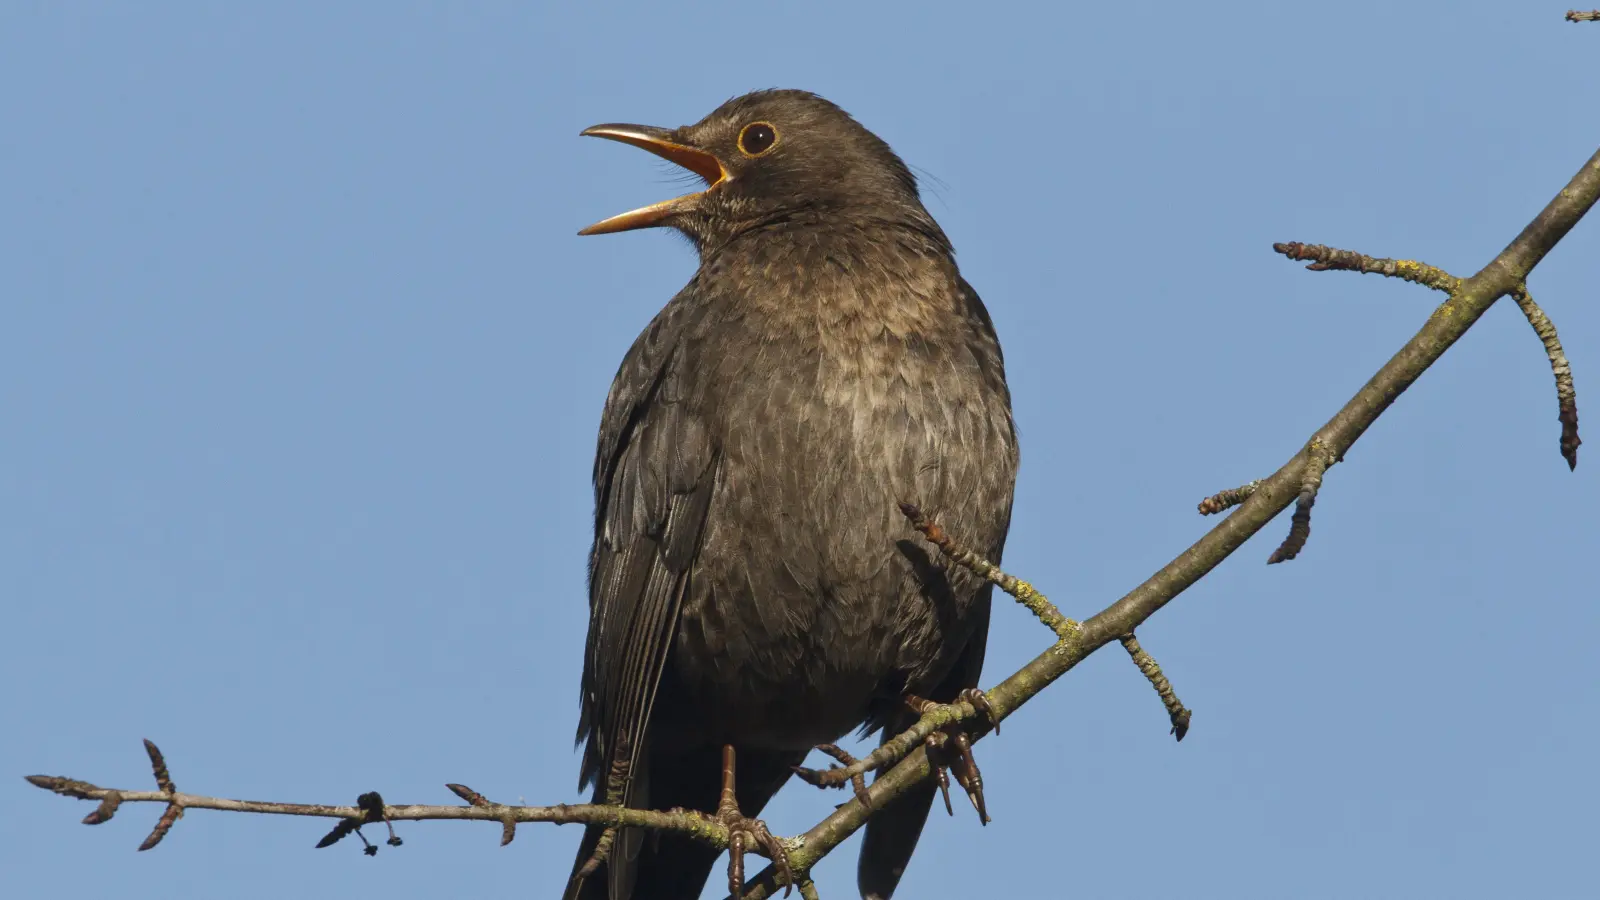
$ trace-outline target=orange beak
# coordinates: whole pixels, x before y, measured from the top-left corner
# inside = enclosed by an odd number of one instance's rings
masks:
[[[581,136],[593,136],[626,143],[644,149],[695,173],[705,180],[709,190],[728,178],[728,174],[716,157],[709,152],[677,142],[672,131],[656,127],[627,124],[602,124],[581,131]],[[580,235],[607,234],[654,226],[676,213],[692,208],[695,201],[705,192],[698,192],[646,206],[605,219],[578,231]]]

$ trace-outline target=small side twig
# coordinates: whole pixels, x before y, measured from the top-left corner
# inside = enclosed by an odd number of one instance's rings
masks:
[[[183,814],[183,807],[177,799],[179,795],[172,780],[162,753],[154,743],[146,738],[143,742],[152,766],[154,778],[160,791],[168,797],[168,805],[152,831],[138,848],[139,851],[145,851],[157,846]]]
[[[1134,633],[1129,632],[1119,638],[1133,662],[1145,676],[1157,692],[1168,713],[1171,724],[1171,733],[1180,743],[1189,729],[1193,711],[1183,706],[1169,680],[1156,662],[1141,646]]]
[[[121,804],[121,794],[111,793],[104,798],[96,809],[82,820],[82,824],[92,825],[101,824],[111,819]]]
[[[1311,512],[1321,485],[1325,469],[1334,462],[1318,441],[1313,440],[1297,499],[1289,533],[1284,540],[1268,559],[1268,564],[1275,564],[1294,559],[1304,547],[1309,537]]]
[[[464,785],[453,783],[447,783],[445,787],[473,806],[478,807],[499,809],[503,812],[512,808],[493,803],[479,793]],[[506,846],[514,840],[516,832],[516,820],[507,813],[502,820],[502,831],[501,846]]]
[[[1236,488],[1222,491],[1203,500],[1198,505],[1198,510],[1201,515],[1210,515],[1221,512],[1245,502],[1260,486],[1262,482],[1258,479]]]
[[[1030,584],[1005,573],[997,566],[957,542],[915,504],[900,501],[899,508],[915,529],[952,561],[998,586],[1031,612],[1062,641],[1076,640],[1080,626],[1077,622],[1065,616],[1043,595]]]
[[[1308,271],[1351,271],[1397,278],[1449,293],[1458,289],[1463,281],[1436,267],[1415,261],[1371,257],[1357,252],[1320,245],[1297,242],[1273,243],[1274,250],[1292,260],[1309,261]]]
[[[1600,10],[1584,12],[1573,10],[1569,10],[1565,16],[1565,20],[1574,23],[1586,21],[1600,21]]]
[[[1438,268],[1416,261],[1375,258],[1357,252],[1320,245],[1289,242],[1273,244],[1273,249],[1291,260],[1311,261],[1307,268],[1314,271],[1343,270],[1395,277],[1452,294],[1460,288],[1462,280]],[[1524,282],[1512,291],[1513,298],[1543,343],[1556,378],[1561,424],[1560,450],[1570,469],[1575,469],[1577,448],[1581,441],[1578,436],[1575,390],[1569,365],[1562,349],[1553,323],[1532,299]],[[1574,15],[1586,17],[1594,14],[1568,12],[1569,21]],[[1202,513],[1207,512],[1203,502]]]
[[[1525,284],[1521,284],[1510,294],[1525,316],[1543,344],[1555,378],[1559,409],[1558,418],[1561,423],[1560,452],[1569,464],[1569,470],[1575,470],[1578,446],[1582,443],[1578,433],[1578,414],[1575,396],[1575,388],[1569,362],[1562,347],[1554,324],[1532,298]]]

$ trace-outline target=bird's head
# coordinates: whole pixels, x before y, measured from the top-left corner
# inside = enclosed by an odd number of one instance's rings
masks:
[[[704,190],[616,215],[583,229],[579,234],[603,234],[656,226],[675,227],[704,249],[753,228],[790,221],[847,216],[902,222],[922,230],[939,231],[921,204],[915,177],[888,145],[831,102],[805,91],[768,89],[731,99],[696,124],[671,129],[630,124],[604,124],[585,129],[582,134],[631,144],[654,153],[700,176],[708,184]]]

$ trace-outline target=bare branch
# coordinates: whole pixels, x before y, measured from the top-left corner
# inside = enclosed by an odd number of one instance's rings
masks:
[[[1378,259],[1351,251],[1323,246],[1292,242],[1274,244],[1274,250],[1293,260],[1314,260],[1307,268],[1314,271],[1345,270],[1396,277],[1449,293],[1460,287],[1461,280],[1435,267],[1408,260]],[[1560,450],[1570,469],[1575,469],[1577,448],[1581,441],[1578,436],[1575,391],[1569,365],[1562,349],[1553,323],[1533,300],[1524,283],[1510,293],[1543,343],[1556,378],[1561,426]],[[1205,514],[1209,511],[1203,502],[1201,512]]]
[[[1398,278],[1448,293],[1460,287],[1461,280],[1435,267],[1414,261],[1371,257],[1354,251],[1344,250],[1321,245],[1288,242],[1272,244],[1274,250],[1292,260],[1312,260],[1306,268],[1312,271],[1352,271]]]
[[[1181,743],[1189,728],[1193,712],[1184,707],[1177,697],[1170,682],[1154,659],[1144,650],[1133,633],[1128,633],[1119,639],[1135,664],[1154,687],[1168,712],[1172,727],[1170,732]]]
[[[1533,300],[1524,283],[1512,291],[1511,295],[1544,345],[1555,379],[1558,398],[1558,418],[1561,423],[1560,450],[1571,470],[1576,468],[1578,448],[1581,442],[1578,432],[1578,414],[1575,396],[1575,388],[1570,367],[1553,323]]]
[[[1061,640],[1068,640],[1074,637],[1079,627],[1078,623],[1064,616],[1044,595],[1039,593],[1029,584],[1005,573],[992,563],[956,542],[914,504],[901,502],[900,509],[914,527],[954,562],[998,586],[1029,610]]]
[[[1256,480],[1237,488],[1225,490],[1203,500],[1198,505],[1198,510],[1201,515],[1211,515],[1233,507],[1242,503],[1250,497],[1261,485],[1261,480]]]
[[[1570,10],[1565,15],[1565,20],[1571,22],[1596,21],[1600,21],[1600,10],[1585,12]]]
[[[32,775],[25,779],[34,786],[72,798],[102,801],[101,806],[85,820],[88,825],[108,821],[107,803],[113,813],[124,803],[151,802],[167,804],[167,809],[151,836],[140,849],[154,847],[186,809],[207,809],[233,812],[330,818],[354,822],[345,833],[361,824],[407,820],[477,820],[501,822],[505,828],[501,844],[510,843],[510,827],[517,823],[592,824],[615,827],[637,827],[678,832],[720,849],[728,845],[728,830],[708,815],[693,811],[660,812],[590,804],[561,804],[545,807],[515,806],[492,803],[465,785],[453,784],[446,786],[469,803],[465,806],[385,805],[376,793],[364,794],[356,806],[282,803],[228,799],[166,790],[133,791],[102,787],[86,782],[58,776]],[[153,762],[160,767],[159,776],[171,788],[171,780],[154,744],[145,741]],[[371,797],[376,803],[362,803]]]
[[[1303,473],[1299,491],[1296,497],[1296,508],[1292,517],[1290,532],[1268,560],[1268,564],[1274,564],[1294,559],[1303,548],[1309,537],[1311,512],[1321,485],[1323,475],[1327,467],[1337,461],[1313,439],[1313,447],[1309,448],[1310,453]]]
[[[1341,458],[1386,409],[1453,345],[1500,297],[1512,292],[1600,198],[1600,154],[1598,150],[1538,216],[1490,263],[1463,283],[1423,326],[1300,451],[1260,486],[1240,508],[1139,586],[1089,620],[987,693],[998,719],[1008,715],[1105,644],[1128,633],[1217,566],[1297,498],[1318,443],[1335,459]],[[796,872],[803,872],[866,823],[869,813],[860,803],[845,804],[798,839],[790,860]],[[926,751],[919,747],[893,768],[877,777],[869,789],[871,804],[877,809],[932,774]],[[746,900],[764,900],[778,887],[770,867],[746,885]]]

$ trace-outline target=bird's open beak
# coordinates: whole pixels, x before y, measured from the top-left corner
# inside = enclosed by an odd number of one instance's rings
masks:
[[[713,154],[675,141],[672,132],[662,128],[629,124],[602,124],[585,129],[580,135],[598,137],[625,143],[644,149],[687,169],[704,178],[710,189],[726,179],[729,175]],[[653,204],[605,219],[578,231],[580,235],[606,234],[659,225],[671,215],[689,208],[702,191]]]

